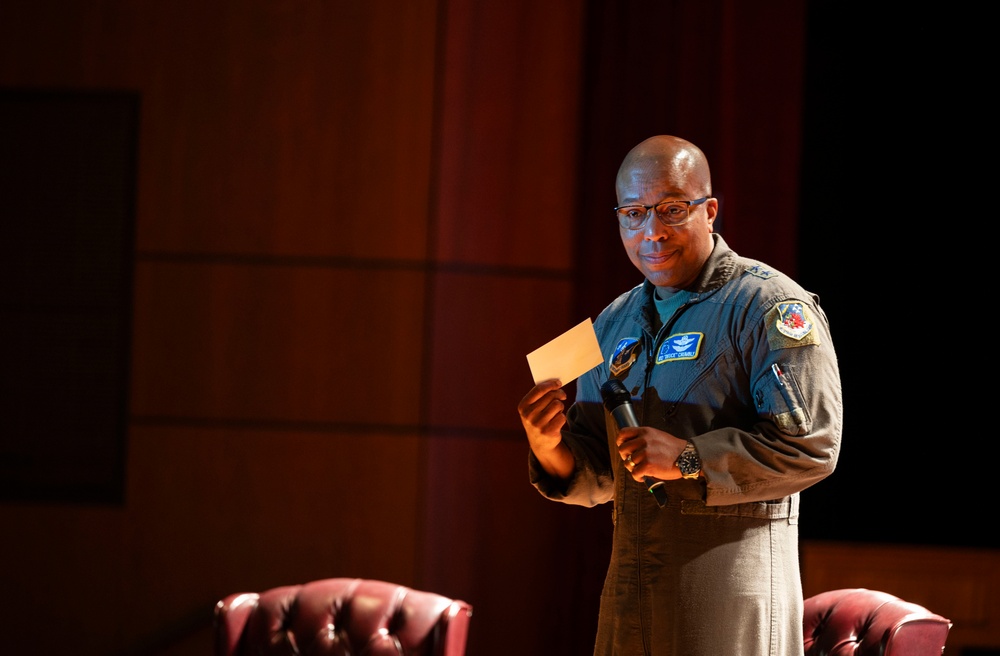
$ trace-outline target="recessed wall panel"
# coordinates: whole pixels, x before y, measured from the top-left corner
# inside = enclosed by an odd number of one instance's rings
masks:
[[[521,431],[516,408],[517,404],[534,384],[525,355],[587,318],[570,316],[571,284],[570,280],[464,273],[437,273],[434,288],[434,316],[429,376],[431,391],[429,402],[430,424],[435,427],[455,427]]]
[[[596,633],[599,598],[610,555],[612,523],[612,504],[591,508],[556,503],[541,496],[528,482],[528,445],[523,433],[514,439],[485,437],[472,431],[444,436],[430,434],[426,440],[428,481],[424,556],[427,586],[466,599],[476,608],[469,640],[469,654],[505,653],[495,645],[509,645],[511,626],[517,627],[517,642],[531,646],[525,654],[590,654]],[[554,621],[573,630],[552,631]],[[459,524],[462,530],[441,530]],[[489,618],[476,626],[475,618]],[[474,554],[472,562],[466,562],[467,554]]]
[[[418,421],[421,378],[425,274],[418,270],[336,269],[318,267],[170,262],[142,262],[137,265],[133,405],[133,416],[295,422],[338,422],[413,425]]]
[[[442,102],[438,212],[434,256],[439,261],[542,268],[564,272],[571,266],[574,227],[577,223],[575,194],[579,154],[578,146],[580,67],[583,33],[583,5],[575,1],[505,3],[449,2]]]

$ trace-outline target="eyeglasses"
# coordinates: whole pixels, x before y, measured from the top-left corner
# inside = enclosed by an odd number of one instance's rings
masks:
[[[656,216],[664,226],[675,227],[682,225],[689,221],[690,207],[704,203],[710,197],[704,197],[694,200],[665,200],[653,205],[627,205],[614,208],[617,216],[618,221],[622,228],[633,230],[637,230],[643,226],[649,218],[650,210],[655,209]]]

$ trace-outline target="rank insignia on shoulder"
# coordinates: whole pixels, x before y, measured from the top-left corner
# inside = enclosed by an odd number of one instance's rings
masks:
[[[704,338],[704,334],[699,332],[690,332],[688,333],[680,333],[669,336],[660,347],[655,360],[656,364],[667,362],[696,359],[700,351],[700,347]]]
[[[765,318],[767,329],[770,350],[819,343],[818,335],[814,331],[815,325],[809,313],[807,306],[801,302],[793,300],[776,304],[768,313]]]
[[[641,344],[637,338],[629,337],[621,339],[616,346],[609,363],[610,372],[613,376],[618,377],[622,373],[628,370],[636,361],[641,350]]]
[[[759,264],[756,264],[746,270],[750,274],[763,279],[768,279],[778,274],[775,271],[765,268]]]

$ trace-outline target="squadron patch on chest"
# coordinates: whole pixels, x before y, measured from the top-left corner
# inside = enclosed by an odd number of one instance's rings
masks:
[[[635,363],[641,350],[641,344],[637,338],[629,337],[621,339],[616,346],[609,363],[610,372],[613,376],[617,377],[625,372]]]
[[[792,300],[778,303],[765,315],[769,346],[771,350],[819,343],[819,338],[815,330],[815,324],[806,305],[799,301]]]
[[[705,335],[699,332],[689,332],[670,335],[662,344],[657,354],[655,362],[659,364],[666,362],[685,360],[692,360],[697,358]]]

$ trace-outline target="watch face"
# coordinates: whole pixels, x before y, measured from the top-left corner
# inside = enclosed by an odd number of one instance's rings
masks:
[[[692,453],[683,453],[679,458],[677,462],[678,467],[682,474],[687,475],[697,473],[701,467],[700,459],[696,453]]]

